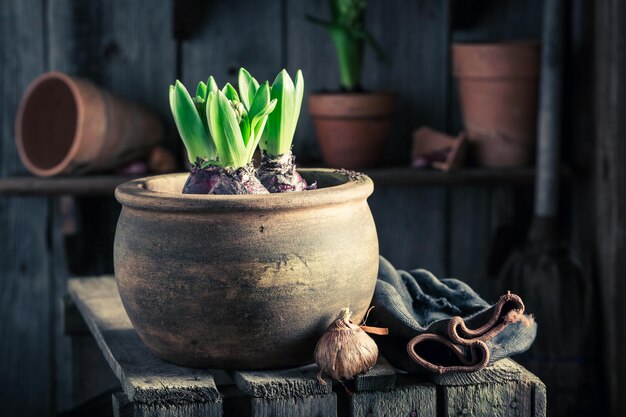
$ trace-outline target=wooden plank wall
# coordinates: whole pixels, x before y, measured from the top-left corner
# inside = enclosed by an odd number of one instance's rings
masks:
[[[189,1],[179,3],[175,15],[173,0],[7,0],[0,9],[0,61],[3,67],[0,82],[0,175],[7,176],[25,172],[15,154],[13,123],[17,102],[27,83],[44,70],[56,69],[87,78],[116,93],[144,104],[161,116],[168,130],[168,145],[175,150],[179,146],[169,113],[166,93],[168,84],[178,77],[190,86],[214,73],[220,83],[235,81],[238,68],[243,65],[258,77],[272,79],[281,67],[304,70],[307,91],[332,90],[339,84],[334,50],[326,31],[305,21],[306,14],[328,16],[327,0]],[[368,50],[363,78],[367,88],[396,91],[399,107],[393,136],[384,154],[388,164],[408,163],[411,130],[425,124],[455,134],[462,127],[454,80],[450,73],[449,43],[454,40],[486,40],[539,37],[542,0],[371,0],[367,15],[368,26],[393,60],[389,68],[377,62]],[[67,349],[58,327],[58,302],[65,288],[64,252],[56,211],[57,200],[1,197],[0,202],[0,246],[11,255],[0,258],[0,396],[3,415],[46,416],[72,405],[66,377]],[[530,214],[529,189],[465,187],[455,189],[379,186],[370,200],[379,232],[381,253],[401,268],[424,267],[439,275],[459,276],[491,299],[501,290],[491,278],[506,250],[522,239]],[[112,273],[112,244],[119,207],[112,198],[83,198],[75,200],[81,220],[79,233],[66,241],[73,273],[83,275]],[[319,161],[320,153],[305,104],[297,132],[295,151],[301,161]]]

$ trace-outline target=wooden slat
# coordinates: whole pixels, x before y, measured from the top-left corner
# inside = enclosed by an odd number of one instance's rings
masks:
[[[433,377],[434,381],[442,388],[444,411],[445,416],[469,415],[482,417],[493,416],[545,416],[545,387],[541,381],[516,363],[508,359],[503,359],[479,372],[471,373],[459,373],[447,374]]]
[[[368,200],[376,225],[379,241],[380,254],[388,259],[396,268],[403,269],[425,268],[440,276],[445,273],[445,238],[446,234],[445,223],[446,213],[444,204],[445,190],[439,189],[416,190],[396,187],[379,187],[375,186],[375,192]]]
[[[166,128],[166,141],[173,151],[180,145],[170,112],[167,96],[168,85],[176,78],[176,43],[172,36],[172,0],[91,0],[87,2],[64,0],[48,0],[47,29],[49,36],[49,54],[50,68],[92,80],[98,85],[120,96],[145,106],[160,116]],[[77,267],[71,273],[81,276],[109,274],[113,272],[112,252],[115,227],[119,214],[120,206],[108,190],[101,197],[86,196],[77,200],[80,222],[75,240],[80,242],[68,256]]]
[[[332,383],[322,384],[317,380],[317,375],[319,368],[315,365],[304,366],[306,367],[271,371],[235,371],[233,378],[238,387],[243,391],[253,397],[260,397],[269,399],[291,397],[298,397],[314,395],[323,395],[332,393]]]
[[[380,354],[378,360],[374,368],[363,374],[357,375],[354,379],[354,390],[359,391],[370,391],[387,390],[394,387],[396,379],[396,374],[395,370],[384,357],[383,358]]]
[[[534,168],[498,169],[471,168],[445,173],[437,171],[423,171],[400,167],[365,169],[365,173],[372,178],[377,186],[420,187],[434,186],[449,187],[480,186],[527,186],[532,184],[534,180]],[[99,175],[70,177],[55,177],[47,178],[23,176],[0,178],[0,195],[65,195],[69,194],[81,196],[104,195],[112,195],[116,186],[141,176]],[[570,181],[573,174],[568,170],[564,170],[562,175],[563,181]]]
[[[114,277],[95,279],[74,279],[69,281],[69,293],[84,318],[86,323],[112,369],[120,381],[124,392],[131,401],[151,405],[166,404],[210,403],[215,410],[221,409],[221,399],[211,374],[205,371],[180,367],[163,361],[152,355],[138,337],[121,303]]]
[[[137,0],[130,2],[123,0],[94,0],[87,2],[76,2],[65,0],[49,0],[48,20],[50,65],[52,69],[91,79],[97,84],[121,96],[134,101],[159,114],[167,127],[170,138],[175,134],[167,97],[167,89],[176,76],[176,43],[172,36],[172,5],[170,0]]]
[[[408,385],[399,386],[391,390],[384,391],[358,392],[352,394],[349,399],[350,407],[350,417],[396,416],[419,417],[437,417],[437,394],[435,385],[424,383],[420,384]]]
[[[230,2],[212,2],[198,8],[198,13],[204,13],[205,19],[198,33],[191,39],[182,43],[182,80],[189,89],[194,91],[199,80],[206,82],[209,76],[213,75],[220,87],[228,81],[236,87],[238,71],[242,65],[260,82],[267,80],[271,83],[282,67],[282,47],[281,8],[283,3],[279,0],[271,0],[260,2],[252,0],[238,1],[236,7]]]
[[[518,381],[525,377],[524,369],[512,360],[504,359],[478,372],[466,373],[449,373],[433,376],[433,380],[437,385],[448,386],[464,386],[481,384],[498,383],[506,381]]]
[[[596,149],[593,155],[594,177],[593,195],[587,197],[595,202],[595,235],[591,239],[598,243],[595,249],[598,265],[598,277],[602,303],[602,332],[603,338],[601,343],[605,360],[605,374],[608,378],[609,413],[616,416],[624,414],[623,401],[626,396],[626,335],[622,324],[626,319],[626,305],[620,297],[626,293],[626,282],[623,278],[623,272],[626,268],[624,221],[626,217],[626,166],[622,160],[626,152],[626,120],[623,116],[626,109],[626,84],[623,79],[626,72],[626,27],[623,23],[626,18],[626,4],[619,0],[609,0],[595,3],[594,41],[595,51],[595,127]]]
[[[256,417],[298,417],[302,416],[321,417],[337,417],[337,401],[335,393],[325,395],[273,399],[257,398],[252,398],[251,403],[251,416]]]
[[[293,151],[300,162],[321,160],[321,152],[315,136],[312,120],[308,111],[308,104],[306,99],[309,94],[323,90],[337,89],[339,84],[339,73],[334,49],[329,36],[324,29],[307,21],[305,16],[308,14],[320,17],[328,16],[328,0],[310,0],[308,1],[285,1],[286,7],[285,13],[286,19],[285,43],[286,67],[290,73],[302,69],[305,81],[305,96],[293,143]]]
[[[387,160],[396,163],[406,163],[409,159],[413,130],[425,124],[436,129],[445,129],[449,82],[446,76],[449,52],[448,37],[449,6],[447,1],[435,0],[388,0],[368,2],[365,25],[384,48],[391,61],[389,66],[376,60],[375,55],[369,48],[366,52],[363,75],[363,81],[365,89],[394,91],[397,95],[397,108],[393,134],[387,146]]]
[[[496,186],[500,185],[507,186],[532,185],[534,180],[534,168],[526,168],[497,169],[493,168],[468,168],[449,172],[414,170],[410,168],[380,168],[376,169],[365,169],[364,172],[374,180],[376,186],[441,186],[445,187],[470,186]],[[564,170],[562,176],[565,181],[572,177],[569,170]]]
[[[54,285],[51,281],[51,263],[47,235],[50,211],[48,200],[39,198],[26,198],[12,199],[0,198],[0,317],[0,415],[47,416],[56,412],[56,385],[54,371],[55,353],[51,325],[54,319],[54,300],[51,295]],[[29,82],[46,69],[44,18],[44,2],[38,0],[12,1],[2,2],[0,9],[0,59],[1,65],[0,92],[0,177],[23,175],[26,171],[20,162],[16,152],[14,125],[18,103]]]
[[[270,371],[235,371],[233,377],[238,387],[245,393],[251,396],[251,415],[257,417],[284,416],[337,416],[336,396],[332,391],[332,383],[321,384],[317,379],[318,368],[315,364],[299,368]]]
[[[50,178],[28,177],[0,178],[0,195],[64,195],[68,194],[77,195],[107,195],[112,196],[117,186],[125,182],[138,178],[137,176],[83,176],[79,177],[56,177]]]

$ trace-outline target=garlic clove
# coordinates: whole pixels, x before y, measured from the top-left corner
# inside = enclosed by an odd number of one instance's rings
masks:
[[[320,374],[325,373],[339,381],[353,378],[357,375],[366,372],[375,365],[378,357],[378,347],[373,339],[357,325],[350,321],[351,312],[346,308],[340,312],[337,318],[328,328],[317,343],[314,354],[316,362],[320,368]],[[325,383],[322,379],[318,376],[320,382]]]

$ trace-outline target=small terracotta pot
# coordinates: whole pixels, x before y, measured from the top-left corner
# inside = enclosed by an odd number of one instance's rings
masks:
[[[456,137],[454,137],[427,127],[422,127],[414,131],[411,153],[414,167],[416,167],[416,161],[428,161],[432,168],[446,172],[460,168],[464,163],[467,144],[467,134],[463,131]]]
[[[498,167],[508,167],[528,165],[533,161],[536,132],[539,61],[539,44],[535,42],[511,42],[488,44],[453,44],[453,59],[454,73],[458,83],[464,122],[472,152],[479,165]]]
[[[384,148],[392,127],[395,104],[395,95],[388,93],[354,94],[341,94],[311,94],[308,99],[309,111],[313,118],[318,140],[320,145],[325,163],[329,166],[335,168],[358,169],[376,166],[380,162],[384,152]]]
[[[75,78],[59,72],[50,72],[41,75],[33,81],[24,94],[19,107],[16,122],[16,142],[19,155],[25,167],[35,175],[44,176],[85,172],[112,168],[146,153],[161,140],[163,133],[162,124],[156,116],[139,106],[114,96],[99,88],[89,81]]]
[[[298,170],[309,183],[317,182],[319,189],[311,191],[257,195],[197,195],[180,193],[189,174],[171,174],[135,180],[119,186],[115,196],[123,206],[117,227],[114,248],[114,265],[121,298],[134,327],[145,344],[158,357],[185,366],[225,369],[258,369],[295,366],[312,362],[314,348],[319,338],[341,309],[348,307],[354,312],[353,321],[359,323],[369,307],[376,283],[378,268],[378,243],[375,225],[366,200],[373,190],[373,182],[366,176],[350,176],[327,169]]]

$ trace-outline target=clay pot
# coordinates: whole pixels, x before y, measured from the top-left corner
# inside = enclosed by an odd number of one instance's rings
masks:
[[[116,197],[123,206],[117,227],[114,249],[114,265],[121,298],[134,327],[148,348],[158,357],[180,365],[225,369],[258,369],[296,366],[311,362],[316,341],[342,308],[349,307],[354,313],[354,322],[360,322],[369,306],[376,282],[378,266],[378,243],[374,222],[366,200],[373,190],[373,182],[365,176],[349,179],[346,175],[327,170],[299,170],[308,182],[318,181],[319,190],[278,194],[233,196],[180,194],[188,174],[171,174],[130,181],[116,188]]]
[[[395,105],[395,95],[388,93],[373,93],[369,94],[310,94],[308,101],[309,111],[312,117],[324,160],[327,165],[334,168],[357,169],[375,166],[379,164],[384,153],[385,143],[389,136],[393,122],[393,116]]]
[[[534,154],[538,91],[539,55],[539,44],[532,42],[512,42],[488,44],[453,44],[453,61],[454,73],[458,83],[464,122],[472,152],[479,165],[496,167],[511,167],[531,164]]]
[[[41,75],[31,83],[20,102],[16,123],[16,143],[20,158],[28,170],[38,176],[77,173],[113,168],[144,154],[161,140],[163,133],[162,125],[158,118],[141,107],[112,95],[86,80],[74,78],[59,72],[50,72]]]

